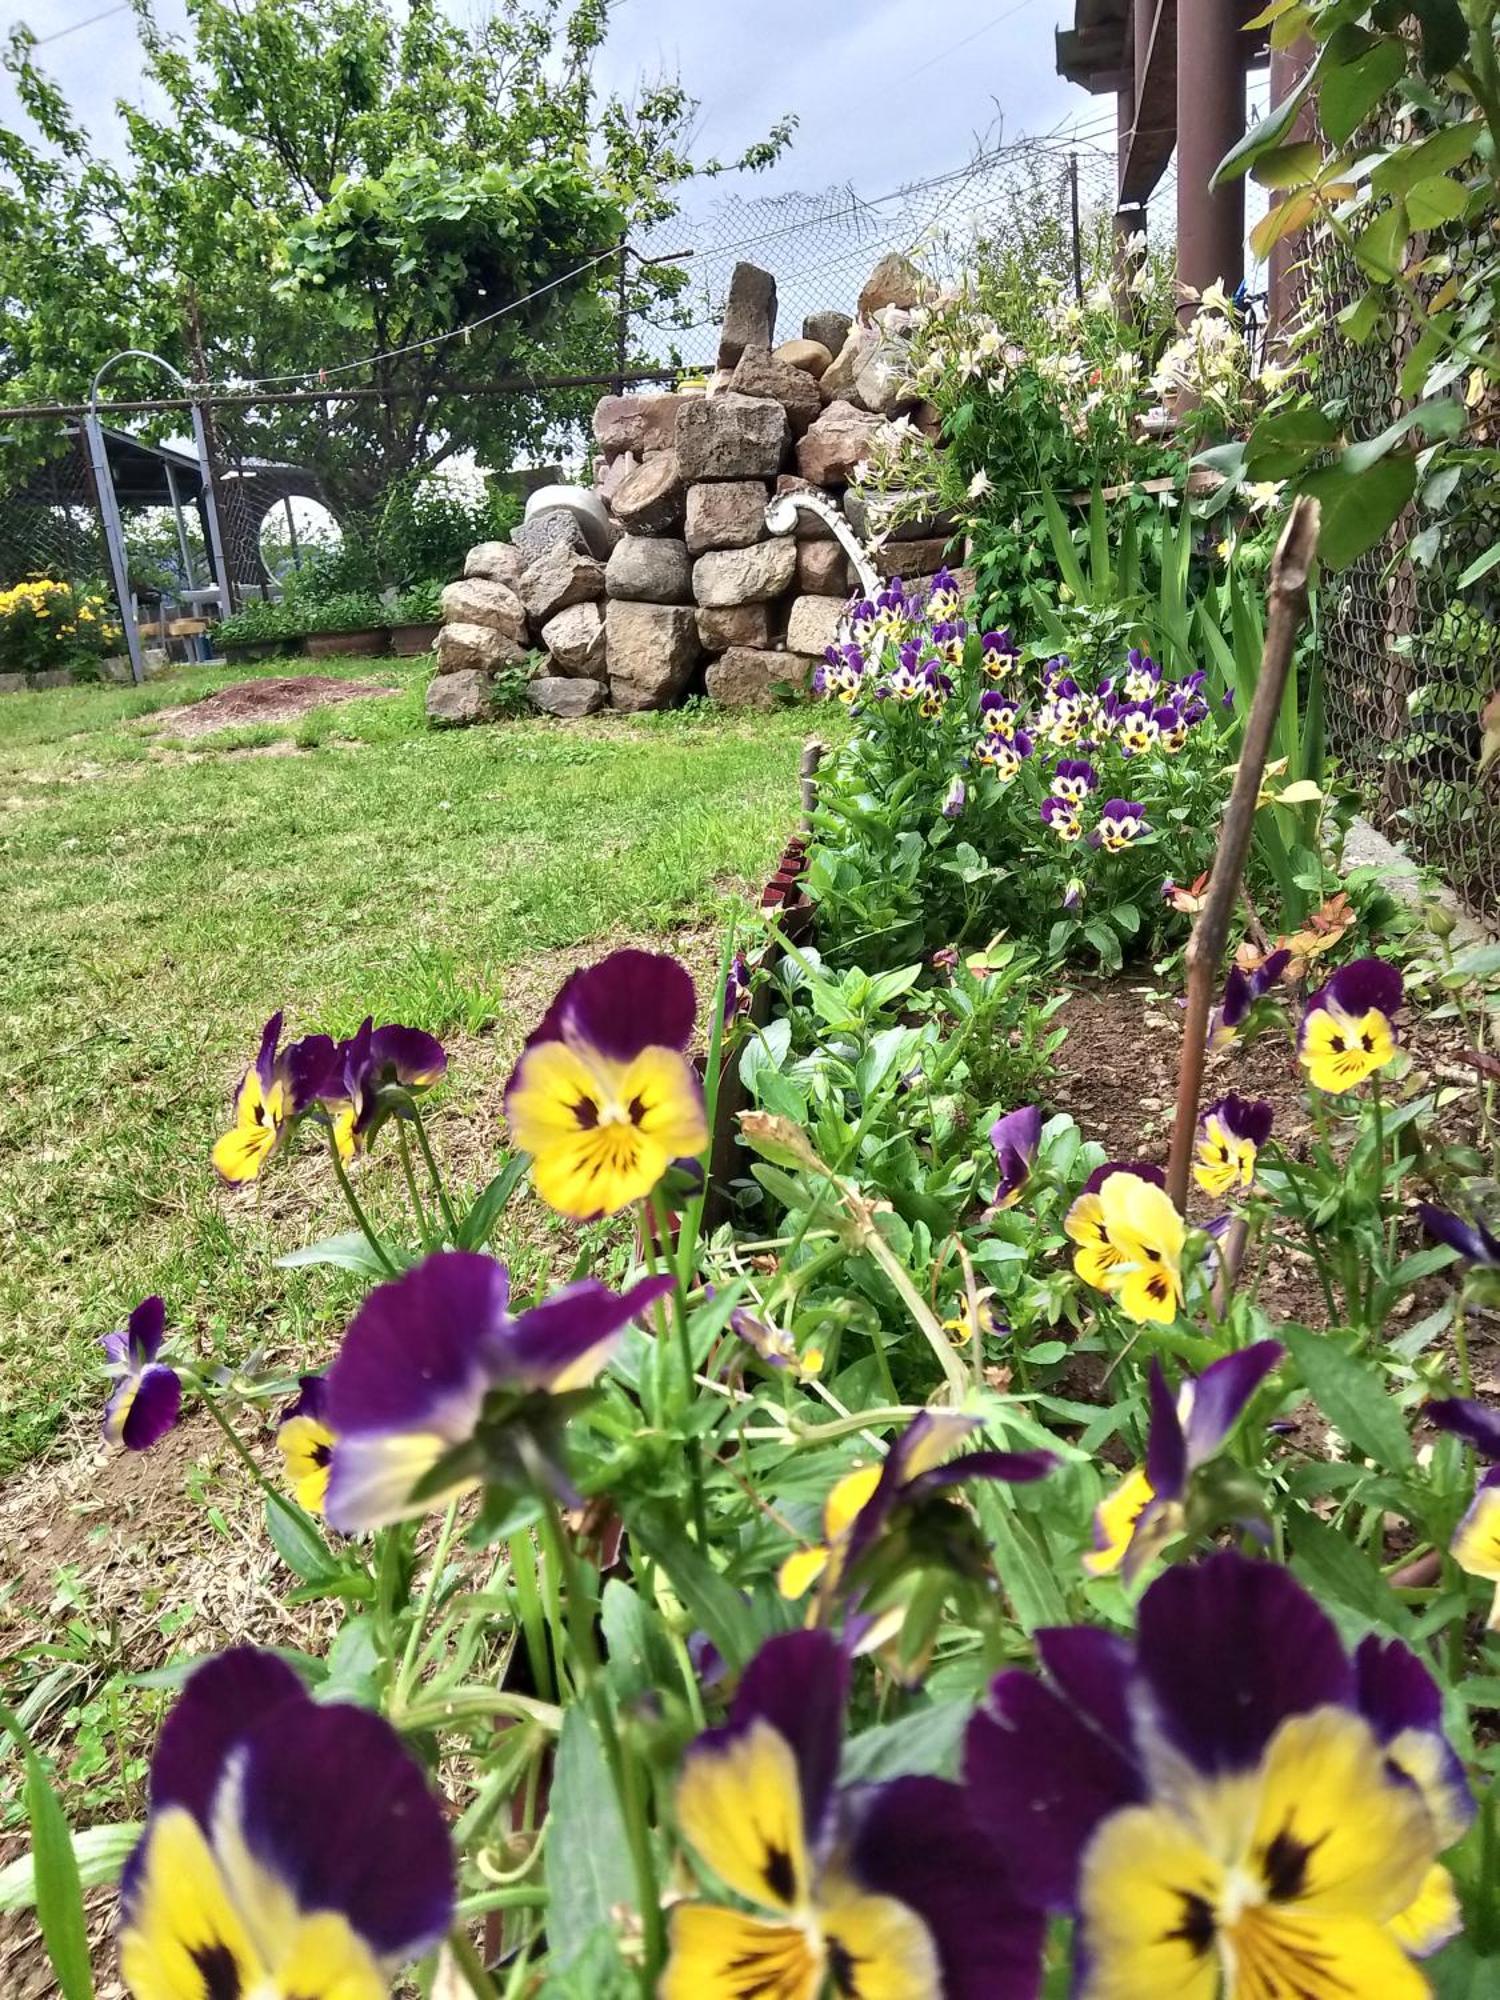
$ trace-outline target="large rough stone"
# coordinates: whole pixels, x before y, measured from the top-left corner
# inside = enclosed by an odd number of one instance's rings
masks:
[[[464,578],[484,578],[505,585],[514,590],[525,565],[525,559],[520,549],[508,542],[490,541],[476,545],[469,550],[465,560]]]
[[[693,593],[699,605],[717,608],[771,600],[789,587],[796,572],[796,544],[791,537],[783,537],[745,548],[710,551],[697,558],[693,571]]]
[[[850,565],[842,548],[835,540],[805,540],[798,545],[796,579],[799,590],[812,596],[847,595],[851,587]]]
[[[801,436],[821,412],[822,402],[817,381],[805,371],[775,358],[765,348],[752,347],[746,349],[735,369],[731,384],[732,393],[775,400],[785,410],[794,437]]]
[[[33,670],[26,675],[27,687],[33,691],[48,691],[73,686],[74,680],[71,671],[65,668]]]
[[[524,565],[529,565],[556,547],[582,554],[587,553],[587,541],[577,517],[568,509],[555,508],[526,519],[511,531],[511,541],[521,554]]]
[[[441,595],[441,611],[444,622],[488,627],[513,640],[523,640],[526,633],[526,609],[517,593],[506,584],[481,576],[470,576],[446,586]]]
[[[605,683],[597,679],[543,675],[530,681],[526,690],[527,701],[538,711],[555,717],[571,719],[592,714],[603,708],[608,693]]]
[[[564,543],[558,543],[529,563],[520,580],[520,595],[533,621],[542,625],[561,610],[571,605],[601,598],[605,591],[605,569],[601,562]]]
[[[751,264],[737,263],[732,274],[718,351],[718,364],[721,369],[733,369],[748,347],[758,346],[768,349],[774,344],[777,306],[776,281],[770,273]]]
[[[599,455],[594,458],[595,490],[606,505],[612,507],[615,495],[633,473],[639,469],[643,461],[632,452],[624,452],[611,459]]]
[[[724,392],[712,397],[687,401],[679,408],[675,447],[681,478],[688,484],[711,479],[771,478],[779,471],[790,436],[786,413],[779,403],[763,398]]]
[[[603,615],[598,603],[590,601],[569,606],[553,616],[541,629],[541,639],[551,656],[558,675],[596,679],[605,668],[605,643]]]
[[[942,537],[928,540],[893,542],[884,545],[874,553],[875,566],[881,576],[888,579],[898,575],[907,581],[932,575],[946,565],[949,542]]]
[[[832,402],[797,445],[797,467],[801,475],[816,485],[848,484],[856,466],[867,457],[873,439],[883,421],[845,401]]]
[[[798,474],[783,474],[776,481],[777,496],[793,492],[807,492],[827,501],[836,512],[839,507],[838,497]],[[821,517],[811,511],[798,510],[795,537],[800,541],[834,539],[834,531]]]
[[[627,451],[639,458],[672,447],[677,411],[681,398],[671,393],[645,395],[605,396],[596,406],[593,418],[594,435],[606,457],[611,459]]]
[[[634,535],[671,535],[680,532],[683,518],[684,495],[675,452],[667,449],[650,457],[616,488],[612,503],[615,516],[628,533]]]
[[[891,306],[907,309],[917,306],[923,295],[925,281],[921,272],[911,261],[897,253],[887,253],[876,265],[859,296],[858,309],[860,317],[869,318],[882,309]]]
[[[660,604],[691,602],[693,563],[685,543],[671,538],[629,535],[623,538],[611,555],[604,577],[609,598]]]
[[[27,674],[22,671],[0,673],[0,694],[27,692]],[[106,678],[116,678],[111,675]]]
[[[704,481],[691,486],[687,491],[685,539],[687,548],[696,555],[711,549],[748,546],[765,535],[764,517],[769,491],[763,480],[742,481]]]
[[[820,341],[803,338],[785,341],[773,351],[771,358],[806,372],[818,380],[831,364],[834,354]]]
[[[524,646],[490,626],[458,622],[445,624],[438,633],[435,648],[438,676],[475,670],[488,675],[503,667],[518,665],[527,657]]]
[[[482,671],[472,669],[438,674],[429,685],[426,696],[426,712],[429,722],[436,726],[459,726],[491,720],[495,713],[494,689],[489,675]]]
[[[720,608],[700,608],[695,615],[700,641],[706,653],[720,653],[732,647],[767,649],[771,641],[771,614],[767,603],[761,602]]]
[[[855,378],[852,399],[868,410],[888,416],[915,403],[919,396],[910,376],[910,348],[907,342],[892,337],[880,341]]]
[[[847,605],[843,597],[806,595],[797,598],[790,608],[785,642],[789,650],[809,656],[820,656],[838,639],[838,627]]]
[[[705,678],[707,693],[714,702],[727,707],[768,709],[776,704],[775,687],[788,682],[799,683],[805,678],[805,663],[785,652],[734,646],[708,666]]]
[[[941,412],[933,403],[923,400],[909,414],[912,423],[922,436],[934,443],[940,443],[943,438],[943,420]]]
[[[808,315],[803,322],[802,335],[805,340],[822,344],[832,356],[838,354],[853,324],[852,315],[834,310],[825,310]]]
[[[846,339],[817,385],[824,404],[853,398],[858,377],[879,347],[880,335],[874,328],[853,325]]]
[[[606,611],[607,657],[611,703],[618,710],[635,711],[667,707],[683,691],[701,654],[693,611],[681,606],[612,601]]]

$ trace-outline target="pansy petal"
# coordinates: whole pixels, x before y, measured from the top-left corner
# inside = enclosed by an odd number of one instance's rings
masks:
[[[1120,1635],[1088,1625],[1038,1629],[1034,1636],[1040,1662],[1057,1689],[1078,1712],[1124,1753],[1132,1740],[1127,1690],[1134,1667],[1133,1647]]]
[[[342,1439],[360,1432],[433,1431],[459,1443],[472,1429],[487,1384],[486,1359],[507,1324],[508,1276],[505,1266],[487,1255],[445,1250],[370,1292],[351,1324],[326,1378],[327,1420]]]
[[[643,1280],[622,1296],[593,1278],[567,1286],[519,1316],[494,1358],[493,1380],[522,1387],[545,1387],[557,1393],[588,1386],[607,1362],[629,1324],[674,1290],[675,1280],[666,1274]]]
[[[832,1991],[851,2000],[948,2000],[949,1993],[935,1944],[925,1924],[905,1902],[892,1895],[869,1895],[834,1874],[820,1882],[818,1912],[832,1972]]]
[[[1426,1406],[1426,1413],[1433,1424],[1462,1438],[1484,1457],[1500,1462],[1500,1411],[1470,1399],[1449,1398],[1431,1401]]]
[[[1417,1209],[1426,1233],[1452,1248],[1463,1258],[1486,1267],[1500,1267],[1500,1241],[1481,1223],[1471,1223],[1451,1212],[1429,1203],[1420,1203]]]
[[[213,1802],[228,1759],[260,1718],[290,1703],[310,1700],[298,1676],[275,1654],[251,1647],[238,1647],[214,1657],[192,1671],[163,1725],[151,1763],[150,1802],[153,1814],[171,1805],[182,1805],[206,1830]]]
[[[140,1451],[150,1449],[176,1425],[181,1410],[182,1384],[176,1372],[169,1367],[153,1365],[143,1371],[120,1421],[118,1440],[127,1450]]]
[[[739,1728],[758,1716],[768,1721],[794,1749],[809,1835],[820,1825],[838,1769],[849,1678],[848,1660],[836,1639],[828,1633],[807,1631],[778,1635],[761,1646],[743,1674],[731,1711],[730,1728]]]
[[[676,1817],[684,1840],[731,1890],[757,1906],[794,1914],[805,1907],[811,1888],[811,1873],[797,1760],[791,1741],[768,1719],[756,1714],[739,1726],[713,1731],[699,1737],[685,1752],[676,1791]]]
[[[172,1808],[154,1815],[133,1863],[120,1938],[120,1973],[127,1992],[147,2000],[179,2000],[179,1996],[248,1995],[265,1991],[266,1968],[228,1894],[202,1828],[186,1809]]]
[[[129,1315],[126,1332],[130,1358],[138,1362],[153,1362],[162,1347],[165,1331],[166,1308],[164,1300],[158,1295],[152,1295],[139,1302]]]
[[[1463,1917],[1453,1880],[1446,1868],[1436,1862],[1429,1870],[1416,1897],[1388,1926],[1392,1936],[1405,1952],[1416,1958],[1424,1958],[1434,1953],[1463,1930]]]
[[[1332,1622],[1287,1570],[1225,1551],[1196,1564],[1173,1567],[1153,1583],[1140,1602],[1136,1656],[1150,1700],[1149,1722],[1200,1771],[1207,1773],[1241,1770],[1255,1764],[1277,1727],[1290,1715],[1353,1699],[1354,1677]]]
[[[1177,1401],[1167,1383],[1159,1360],[1153,1357],[1149,1377],[1150,1423],[1145,1475],[1153,1496],[1180,1499],[1185,1489],[1189,1465],[1187,1440],[1179,1417]]]
[[[436,1082],[446,1071],[448,1058],[442,1044],[432,1035],[414,1028],[392,1024],[374,1030],[370,1043],[370,1062],[377,1075],[388,1074],[407,1088],[426,1087]]]
[[[1003,1673],[993,1684],[986,1705],[971,1719],[965,1739],[964,1777],[973,1816],[1000,1853],[1018,1893],[1028,1905],[1065,1912],[1075,1906],[1079,1861],[1092,1832],[1103,1818],[1141,1797],[1141,1777],[1127,1754],[1053,1690],[1025,1672]]]
[[[322,1510],[330,1526],[345,1534],[365,1533],[401,1520],[420,1517],[481,1483],[478,1474],[465,1472],[417,1497],[417,1488],[428,1480],[451,1447],[450,1439],[434,1431],[388,1432],[337,1435],[327,1470]]]
[[[697,998],[691,977],[678,960],[659,954],[629,948],[612,954],[592,967],[580,969],[566,981],[526,1046],[558,1039],[582,1041],[613,1061],[626,1062],[652,1043],[680,1050],[687,1048],[696,1018]]]
[[[1367,957],[1352,962],[1336,971],[1309,1005],[1316,1008],[1331,1003],[1347,1016],[1359,1018],[1374,1010],[1392,1020],[1403,1005],[1403,981],[1399,968],[1385,961]]]
[[[291,1889],[302,1912],[336,1912],[346,1920],[377,1956],[392,1963],[418,1956],[443,1936],[451,1922],[454,1902],[454,1860],[445,1818],[420,1766],[382,1716],[350,1704],[300,1702],[261,1717],[247,1737],[245,1762],[235,1797],[236,1815],[247,1854]]]
[[[906,1777],[878,1787],[862,1811],[851,1849],[852,1871],[860,1884],[886,1898],[897,1898],[916,1912],[935,1946],[941,1966],[941,2000],[1030,2000],[1039,1991],[1045,1919],[1020,1903],[999,1855],[973,1822],[964,1788],[933,1777]]]
[[[1211,1918],[1222,1887],[1222,1872],[1204,1854],[1191,1829],[1173,1813],[1158,1807],[1136,1807],[1110,1815],[1089,1842],[1081,1862],[1082,1950],[1086,1957],[1079,2000],[1203,2000],[1220,2000],[1220,1964]]]
[[[1210,1364],[1194,1381],[1186,1424],[1187,1465],[1190,1470],[1207,1461],[1227,1439],[1263,1381],[1283,1357],[1284,1348],[1276,1341],[1261,1341]]]
[[[711,1996],[754,1996],[754,2000],[816,2000],[823,1986],[824,1956],[800,1925],[769,1923],[735,1910],[707,1904],[683,1903],[673,1908],[670,1921],[670,1957],[660,1985],[659,2000],[711,2000]]]
[[[907,1483],[905,1490],[908,1497],[914,1499],[977,1479],[991,1479],[1013,1484],[1030,1483],[1045,1477],[1057,1467],[1056,1454],[1043,1449],[1014,1452],[987,1450],[958,1456],[946,1464],[922,1473]]]

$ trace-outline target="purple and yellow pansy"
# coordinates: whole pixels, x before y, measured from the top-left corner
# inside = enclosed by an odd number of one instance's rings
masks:
[[[1490,1461],[1490,1469],[1480,1480],[1472,1502],[1459,1523],[1450,1544],[1450,1554],[1463,1572],[1496,1585],[1488,1622],[1490,1630],[1500,1632],[1500,1413],[1472,1399],[1452,1398],[1429,1402],[1426,1412],[1436,1426],[1464,1439],[1480,1456]]]
[[[845,2000],[1034,2000],[1039,1988],[1043,1918],[1019,1902],[991,1846],[972,1824],[963,1789],[938,1778],[905,1778],[845,1792],[836,1783],[849,1681],[848,1656],[833,1635],[805,1630],[767,1640],[744,1672],[726,1723],[699,1736],[686,1751],[675,1795],[676,1819],[683,1841],[715,1883],[738,1900],[679,1901],[670,1914],[670,1954],[659,1990],[660,2000],[809,2000],[832,1992]]]
[[[1064,1219],[1065,1232],[1077,1247],[1073,1267],[1083,1282],[1107,1294],[1131,1321],[1169,1323],[1177,1317],[1183,1301],[1182,1253],[1186,1235],[1185,1222],[1167,1195],[1160,1169],[1137,1163],[1107,1163],[1091,1174]]]
[[[1301,2000],[1418,2000],[1430,1989],[1412,1958],[1436,1949],[1458,1928],[1454,1889],[1439,1861],[1473,1812],[1463,1777],[1441,1732],[1438,1688],[1405,1646],[1367,1638],[1350,1659],[1331,1621],[1286,1569],[1228,1552],[1165,1572],[1142,1597],[1135,1641],[1081,1627],[1037,1634],[1043,1673],[1003,1672],[968,1730],[964,1770],[971,1807],[1027,1902],[1076,1919],[1074,1991],[1088,2000],[1265,2000],[1294,1993]]]
[[[1272,1104],[1263,1100],[1251,1100],[1230,1092],[1207,1106],[1199,1121],[1194,1153],[1193,1176],[1199,1187],[1218,1200],[1239,1192],[1248,1192],[1253,1184],[1257,1158],[1270,1136],[1274,1115]]]
[[[306,1112],[332,1087],[336,1068],[337,1047],[328,1036],[317,1035],[280,1047],[283,1014],[279,1010],[265,1024],[256,1056],[235,1090],[233,1124],[215,1143],[211,1155],[214,1166],[225,1180],[235,1186],[253,1181]]]
[[[1266,956],[1258,966],[1248,972],[1237,964],[1230,968],[1219,1005],[1211,1015],[1208,1034],[1208,1048],[1214,1051],[1227,1047],[1237,1038],[1255,1005],[1284,974],[1291,962],[1290,950],[1279,949]]]
[[[336,1435],[327,1421],[327,1397],[325,1377],[308,1373],[299,1378],[299,1396],[282,1412],[275,1438],[287,1481],[298,1504],[308,1513],[321,1517],[325,1507],[330,1466]]]
[[[105,1335],[100,1343],[114,1384],[104,1409],[102,1428],[105,1439],[128,1450],[149,1450],[176,1425],[181,1410],[182,1384],[176,1369],[158,1360],[165,1338],[166,1307],[161,1297],[153,1294],[135,1305],[124,1329]]]
[[[531,1155],[534,1184],[540,1197],[562,1215],[581,1221],[614,1213],[652,1193],[673,1160],[701,1155],[708,1141],[701,1084],[687,1053],[698,1004],[691,976],[674,958],[630,948],[570,976],[528,1041],[506,1087],[505,1108],[514,1145]]]
[[[990,1126],[989,1138],[996,1155],[999,1176],[995,1193],[986,1211],[987,1216],[1009,1209],[1019,1200],[1029,1180],[1040,1143],[1043,1114],[1038,1106],[1023,1106],[1003,1115]]]
[[[1123,851],[1142,838],[1150,829],[1143,807],[1136,803],[1116,798],[1110,800],[1102,807],[1097,825],[1089,837],[1090,845],[1115,853]]]
[[[1385,961],[1367,957],[1340,968],[1308,1002],[1299,1034],[1299,1059],[1313,1086],[1336,1095],[1352,1090],[1387,1066],[1398,1052],[1396,1017],[1402,1004],[1403,986],[1400,970]]]
[[[120,1977],[135,2000],[384,2000],[400,1967],[428,1952],[448,1930],[454,1911],[454,1862],[445,1818],[420,1767],[385,1720],[362,1706],[314,1703],[290,1668],[271,1653],[240,1647],[193,1671],[161,1732],[151,1765],[149,1815],[121,1882]]]
[[[354,1035],[338,1045],[320,1096],[341,1155],[346,1158],[367,1149],[385,1118],[401,1114],[409,1094],[432,1087],[446,1074],[447,1055],[440,1041],[422,1030],[394,1024],[377,1027],[368,1015]]]
[[[629,1323],[672,1288],[669,1277],[648,1278],[621,1295],[592,1279],[575,1282],[519,1314],[511,1313],[507,1267],[486,1254],[444,1250],[370,1292],[356,1315],[326,1376],[319,1420],[333,1436],[323,1511],[331,1526],[343,1532],[362,1532],[423,1513],[481,1485],[573,1497],[560,1460],[561,1432],[572,1394],[589,1388],[614,1353]]]
[[[1083,1566],[1096,1577],[1121,1571],[1130,1578],[1187,1527],[1186,1501],[1195,1474],[1214,1457],[1232,1433],[1262,1382],[1283,1356],[1284,1349],[1275,1341],[1263,1341],[1213,1362],[1199,1376],[1186,1378],[1174,1395],[1158,1361],[1153,1359],[1150,1374],[1150,1425],[1145,1463],[1129,1472],[1095,1510],[1093,1547]]]

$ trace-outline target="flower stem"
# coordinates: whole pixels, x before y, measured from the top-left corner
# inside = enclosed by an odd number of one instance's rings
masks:
[[[397,1266],[374,1230],[353,1189],[339,1154],[337,1141],[330,1129],[329,1148],[334,1170],[342,1192],[358,1226],[378,1259],[391,1276],[397,1275]]]
[[[433,1247],[433,1235],[416,1181],[404,1122],[397,1120],[398,1134],[398,1147],[404,1174],[425,1251]]]
[[[634,1769],[621,1744],[602,1669],[591,1613],[568,1532],[555,1500],[546,1498],[540,1527],[544,1544],[561,1577],[566,1597],[566,1609],[578,1677],[606,1758],[623,1821],[636,1882],[645,1947],[645,1962],[641,1974],[643,2000],[650,2000],[665,1953],[665,1937],[649,1829]]]
[[[433,1152],[420,1111],[414,1103],[410,1107],[411,1121],[451,1239],[457,1241],[459,1226]]]
[[[472,1994],[480,2000],[498,2000],[498,1989],[485,1967],[479,1953],[462,1924],[455,1924],[447,1939],[447,1947]]]
[[[679,1268],[671,1300],[683,1370],[683,1410],[690,1410],[695,1400],[695,1370],[687,1311],[684,1280]],[[695,1538],[700,1548],[708,1547],[708,1532],[701,1447],[698,1437],[694,1434],[687,1439],[687,1461]],[[654,1224],[657,1242],[663,1258],[669,1259],[669,1220],[658,1188],[651,1193],[649,1215],[643,1218],[644,1231],[648,1233]]]
[[[456,1498],[449,1503],[434,1551],[428,1576],[416,1610],[396,1678],[394,1700],[399,1705],[403,1705],[409,1692],[411,1679],[432,1604],[456,1528],[458,1502]]]

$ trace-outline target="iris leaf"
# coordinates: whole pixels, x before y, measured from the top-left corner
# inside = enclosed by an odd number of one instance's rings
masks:
[[[0,1707],[0,1727],[12,1734],[25,1765],[24,1799],[31,1833],[36,1912],[51,1965],[64,2000],[91,2000],[94,1993],[79,1866],[66,1816],[27,1735],[8,1708]]]
[[[1334,1334],[1314,1331],[1289,1323],[1279,1330],[1311,1395],[1323,1413],[1352,1444],[1386,1469],[1404,1470],[1414,1462],[1408,1427],[1399,1407],[1391,1401],[1384,1378],[1377,1370],[1345,1351]]]
[[[587,1710],[575,1705],[564,1713],[550,1795],[545,1866],[549,1899],[547,1928],[552,1966],[564,1970],[589,1948],[596,1936],[613,1928],[611,1912],[621,1906],[634,1907],[637,1901],[627,1838],[602,1748]]]

